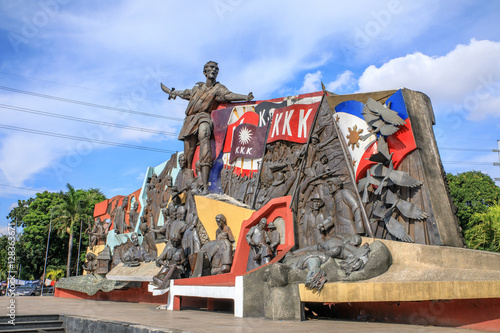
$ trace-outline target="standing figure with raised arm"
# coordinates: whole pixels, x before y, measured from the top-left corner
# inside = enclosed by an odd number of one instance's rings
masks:
[[[213,129],[213,124],[211,118],[211,112],[216,109],[219,103],[227,103],[235,101],[249,101],[253,99],[253,95],[251,92],[247,95],[236,94],[230,91],[223,85],[216,81],[217,76],[219,72],[218,63],[210,61],[205,64],[203,72],[206,78],[206,82],[199,82],[191,89],[181,90],[169,89],[162,84],[162,90],[169,94],[169,99],[174,99],[178,96],[189,101],[185,114],[186,116],[184,123],[179,135],[179,140],[184,141],[184,153],[186,156],[187,167],[191,169],[196,146],[200,144],[200,162],[203,184],[204,186],[202,194],[208,194],[208,183],[210,171],[212,164],[212,155],[210,141]]]

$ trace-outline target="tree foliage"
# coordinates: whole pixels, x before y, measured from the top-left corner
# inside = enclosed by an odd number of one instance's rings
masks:
[[[37,279],[43,275],[45,256],[49,234],[49,225],[52,218],[52,225],[49,244],[47,266],[68,269],[68,251],[70,237],[67,228],[63,227],[63,217],[68,215],[68,210],[63,209],[67,198],[67,192],[45,192],[37,193],[35,198],[31,198],[27,200],[19,200],[19,205],[10,212],[7,218],[13,221],[17,219],[18,224],[24,227],[20,233],[18,242],[16,244],[16,259],[21,269],[20,278],[28,280]],[[79,198],[78,214],[73,222],[68,225],[76,240],[75,244],[77,248],[80,234],[80,221],[83,221],[82,232],[82,252],[77,261],[77,251],[73,251],[70,261],[74,263],[69,268],[74,275],[77,266],[85,261],[85,250],[88,245],[88,236],[83,233],[92,219],[94,206],[97,203],[106,199],[99,189],[79,190],[73,189],[72,196]],[[3,276],[5,263],[4,255],[0,248],[0,259],[2,263],[0,267],[0,276]],[[0,247],[3,243],[3,237],[0,237]]]
[[[488,175],[478,171],[469,171],[455,175],[447,174],[447,180],[454,203],[457,207],[457,215],[460,221],[460,224],[464,232],[475,224],[469,223],[472,216],[476,213],[486,213],[489,207],[495,205],[500,199],[500,189]]]
[[[500,201],[499,204],[489,207],[485,213],[475,213],[471,218],[469,223],[471,227],[465,231],[465,239],[469,248],[491,251],[496,252],[500,252]]]

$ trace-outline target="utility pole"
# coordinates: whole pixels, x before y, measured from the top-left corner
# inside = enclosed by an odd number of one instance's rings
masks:
[[[494,163],[494,165],[499,166],[500,169],[500,140],[497,140],[498,149],[492,151],[496,151],[498,154],[499,161],[498,163]],[[496,178],[493,180],[497,181],[500,181],[500,178]]]
[[[43,290],[45,283],[45,278],[47,263],[48,256],[48,252],[50,241],[51,227],[52,221],[52,217],[53,213],[51,211],[51,216],[49,226],[49,230],[47,243],[45,260],[44,267],[42,282],[42,287],[40,296],[43,296]]]
[[[82,227],[83,221],[81,218],[80,232],[79,239],[78,254],[77,259],[76,276],[78,276],[79,275],[80,255],[81,242],[82,234]]]

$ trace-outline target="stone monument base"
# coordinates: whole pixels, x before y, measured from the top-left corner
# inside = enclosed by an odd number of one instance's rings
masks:
[[[386,273],[366,281],[327,283],[320,293],[315,293],[300,284],[298,288],[302,305],[309,304],[313,308],[325,306],[321,312],[335,318],[392,322],[422,325],[433,325],[495,330],[500,330],[500,254],[489,252],[458,248],[412,244],[382,240],[392,252],[393,264]],[[365,238],[364,242],[371,242],[374,240]]]

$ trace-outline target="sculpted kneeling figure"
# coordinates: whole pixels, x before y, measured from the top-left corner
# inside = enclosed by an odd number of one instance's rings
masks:
[[[186,268],[187,262],[184,250],[181,245],[181,237],[179,234],[175,234],[170,241],[172,246],[167,246],[162,253],[156,260],[157,266],[163,266],[157,275],[153,277],[153,284],[157,286],[159,289],[163,289],[167,288],[171,279],[175,279],[184,278],[186,274]]]

